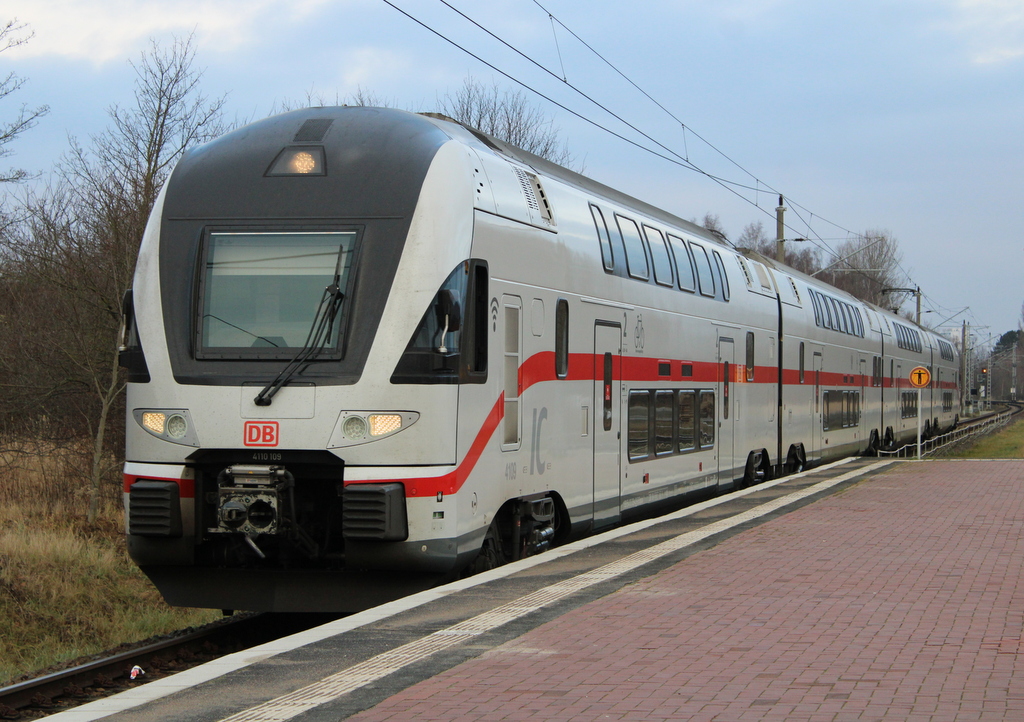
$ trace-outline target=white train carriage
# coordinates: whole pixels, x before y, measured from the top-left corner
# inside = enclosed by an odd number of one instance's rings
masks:
[[[936,390],[928,395],[929,431],[955,423],[956,358],[949,343],[792,270],[726,247],[704,229],[446,119],[383,109],[315,107],[249,125],[186,155],[160,195],[140,251],[122,360],[129,372],[125,497],[129,551],[172,604],[231,609],[352,611],[472,571],[484,569],[653,510],[820,461],[905,440],[910,424],[899,375],[917,363],[935,368]]]

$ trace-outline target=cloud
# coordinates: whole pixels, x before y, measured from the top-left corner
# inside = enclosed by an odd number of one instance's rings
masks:
[[[10,0],[5,7],[5,17],[15,17],[35,34],[31,41],[9,51],[7,58],[59,57],[85,60],[98,65],[133,55],[147,46],[150,38],[168,35],[186,35],[194,32],[202,45],[214,50],[229,50],[251,43],[259,32],[270,25],[301,20],[328,4],[328,0],[141,0]]]
[[[973,63],[990,65],[1011,62],[1024,57],[1024,4],[1019,0],[955,0],[953,30],[965,39]]]

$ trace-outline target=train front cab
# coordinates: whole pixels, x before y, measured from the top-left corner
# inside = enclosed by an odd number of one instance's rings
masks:
[[[417,514],[429,486],[453,469],[457,458],[455,433],[462,357],[436,349],[451,344],[456,327],[451,298],[457,292],[474,294],[473,283],[487,273],[470,258],[473,181],[464,150],[425,119],[404,113],[351,109],[308,109],[260,123],[219,140],[180,162],[159,199],[142,245],[135,283],[135,342],[126,357],[147,370],[130,378],[125,494],[129,551],[172,604],[244,609],[358,609],[436,582],[455,569],[459,555],[453,540],[433,531],[434,509],[426,509],[427,523]],[[339,257],[350,276],[339,283],[341,314],[323,357],[286,381],[266,407],[254,401],[301,346],[301,338],[282,349],[276,333],[253,330],[203,301],[203,287],[232,283],[240,291],[264,292],[264,298],[206,295],[255,324],[253,309],[268,310],[277,286],[288,287],[277,254],[261,269],[251,260],[260,244],[342,238],[353,239]],[[268,174],[282,146],[308,139],[310,122],[316,125],[328,170],[312,177]],[[350,133],[375,152],[335,155],[330,140]],[[383,528],[361,525],[356,496],[383,509]],[[431,353],[419,353],[417,323],[444,324],[447,311],[450,334],[427,328]],[[421,370],[424,357],[433,371],[457,377],[436,383],[403,383]],[[235,340],[233,326],[222,321],[216,333],[201,331],[216,316],[250,333],[247,340]],[[401,430],[373,430],[374,414],[389,423],[400,418]],[[464,338],[483,324],[462,318]],[[208,276],[221,266],[227,269],[214,285]],[[206,338],[224,339],[216,349],[205,349]],[[345,220],[324,222],[324,208]],[[456,290],[444,287],[456,275],[462,282]],[[198,294],[200,315],[189,315]],[[225,224],[224,217],[249,219]]]

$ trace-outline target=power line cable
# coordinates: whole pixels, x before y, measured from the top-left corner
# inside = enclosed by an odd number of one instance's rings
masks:
[[[386,4],[430,32],[508,79],[581,120],[633,146],[676,165],[693,170],[707,177],[746,202],[751,202],[730,185],[752,189],[752,188],[720,178],[703,170],[686,160],[670,149],[665,149],[678,157],[673,158],[648,147],[613,130],[578,112],[522,81],[476,54],[396,5],[390,0],[381,0]],[[632,126],[623,120],[623,122],[661,147],[666,147]],[[600,107],[603,107],[581,91],[577,91]],[[537,64],[547,72],[552,72]]]
[[[550,75],[623,124],[674,157],[670,157],[625,136],[572,109],[493,64],[388,0],[382,0],[388,5],[433,34],[520,86],[585,122],[641,150],[707,177],[738,197],[770,216],[770,212],[737,191],[737,187],[759,193],[762,185],[778,194],[772,186],[759,179],[730,157],[690,128],[560,20],[535,0],[535,4],[548,15],[552,23],[556,22],[682,127],[685,146],[685,134],[687,129],[702,142],[753,179],[757,185],[752,186],[734,181],[709,173],[688,159],[688,150],[682,155],[646,133],[568,81],[564,69],[561,77],[444,0],[439,0],[448,8],[546,73]],[[812,235],[818,236],[819,241],[811,241],[818,249],[833,255],[837,255],[805,219],[801,218]],[[820,220],[853,236],[864,236],[818,215]],[[791,206],[802,209],[812,216],[817,215],[789,198]],[[911,278],[904,268],[896,263],[906,277]],[[864,276],[877,283],[877,279],[860,272]],[[794,230],[791,225],[786,224],[787,229]],[[559,60],[561,64],[561,53],[558,47]]]
[[[752,178],[758,180],[756,176],[704,138],[685,123],[626,75],[594,48],[543,6],[538,0],[534,0],[535,4],[548,14],[551,19],[556,22],[633,87],[647,98],[681,126],[684,132],[688,129],[696,137],[720,155]],[[766,184],[764,185],[776,194],[779,193]]]
[[[550,21],[556,22],[629,83],[681,126],[684,134],[684,155],[680,154],[638,128],[573,84],[568,82],[564,70],[561,77],[449,3],[445,0],[439,0],[447,7],[484,32],[551,76],[561,81],[577,93],[614,118],[682,161],[684,166],[704,175],[724,186],[727,185],[759,193],[761,184],[774,193],[780,192],[764,182],[686,125],[669,110],[633,81],[565,24],[535,0],[535,4],[548,14]],[[688,153],[685,149],[685,133],[687,129],[703,143],[714,150],[754,180],[756,185],[752,186],[723,178],[707,172],[689,160]],[[748,199],[737,193],[738,196],[749,203]],[[558,48],[559,59],[561,63],[560,47]],[[757,203],[753,203],[754,207],[761,208]],[[841,229],[849,233],[854,233],[846,229]],[[769,215],[766,209],[760,209]]]
[[[741,187],[759,192],[761,183],[775,194],[782,193],[755,175],[723,151],[695,131],[634,81],[603,55],[553,14],[537,0],[532,1],[553,20],[560,25],[585,47],[634,88],[681,126],[683,133],[685,158],[689,160],[688,152],[685,148],[685,134],[687,130],[707,146],[727,160],[754,180],[756,184],[754,188],[733,183]],[[847,233],[859,237],[864,237],[862,233],[857,233],[819,215],[822,221]],[[787,201],[793,206],[801,208],[812,216],[816,215],[808,209],[797,203],[787,196]],[[768,209],[761,209],[757,202],[751,203],[770,217],[771,213]],[[810,231],[820,239],[820,235],[814,232],[809,222],[804,221]],[[897,261],[897,266],[909,278],[908,274]],[[825,250],[834,253],[826,244]],[[794,229],[787,224],[786,228]]]
[[[676,158],[679,164],[703,175],[721,184],[733,186],[747,190],[756,191],[757,187],[744,184],[709,173],[690,161],[685,155],[681,155],[673,149],[662,143],[597,100],[567,80],[563,66],[562,65],[563,75],[559,75],[522,51],[445,0],[438,0],[444,5],[470,23],[552,77],[560,81],[594,105],[629,128]],[[549,13],[549,17],[564,28],[567,27]],[[510,78],[532,91],[537,92],[516,79]],[[561,63],[561,55],[556,36],[556,47]],[[695,133],[694,134],[711,147],[709,143]],[[754,176],[737,165],[741,169],[756,180]],[[569,30],[576,38],[577,36]]]

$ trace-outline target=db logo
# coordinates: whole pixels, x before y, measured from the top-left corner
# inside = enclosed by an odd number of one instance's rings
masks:
[[[279,423],[276,421],[246,421],[244,424],[244,445],[252,447],[276,447],[279,442]]]

